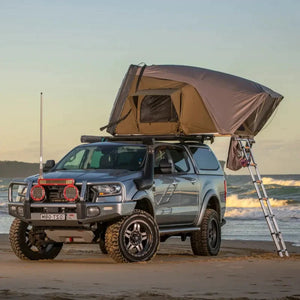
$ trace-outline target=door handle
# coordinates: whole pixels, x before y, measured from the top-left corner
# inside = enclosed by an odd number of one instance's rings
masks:
[[[190,182],[194,185],[196,183],[196,179],[191,179]]]
[[[172,184],[174,187],[178,185],[178,184],[179,183],[174,181]]]

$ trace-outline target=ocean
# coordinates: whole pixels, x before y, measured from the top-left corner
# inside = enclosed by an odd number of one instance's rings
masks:
[[[250,175],[227,175],[228,194],[227,195],[227,207],[225,217],[227,222],[222,228],[222,239],[233,240],[245,240],[272,241],[269,230],[257,197]],[[298,175],[262,175],[264,184],[270,200],[276,219],[285,241],[291,242],[296,246],[300,246],[300,174]],[[0,178],[0,233],[8,233],[13,218],[8,215],[7,210],[7,202],[8,186],[11,179],[5,178]]]

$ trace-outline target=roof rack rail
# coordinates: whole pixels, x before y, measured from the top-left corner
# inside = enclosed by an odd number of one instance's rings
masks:
[[[214,141],[214,135],[128,135],[106,136],[96,136],[84,135],[82,136],[81,137],[81,142],[84,143],[105,142],[106,141],[140,141],[144,143],[145,144],[152,144],[156,141],[172,141],[189,142],[187,141],[194,142],[198,142],[203,143],[206,141],[210,141],[212,144]]]

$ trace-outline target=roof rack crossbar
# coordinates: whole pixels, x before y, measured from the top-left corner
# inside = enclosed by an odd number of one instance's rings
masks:
[[[210,141],[212,144],[214,141],[214,135],[129,135],[107,136],[94,136],[85,135],[81,136],[81,142],[84,143],[105,142],[106,141],[140,141],[144,143],[145,144],[152,144],[156,141],[172,141],[189,142],[187,141],[199,142],[203,143],[206,141]]]

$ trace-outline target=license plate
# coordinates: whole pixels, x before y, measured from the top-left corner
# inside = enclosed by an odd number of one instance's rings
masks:
[[[41,220],[65,220],[65,214],[51,214],[47,213],[49,214],[41,214],[40,216]]]

